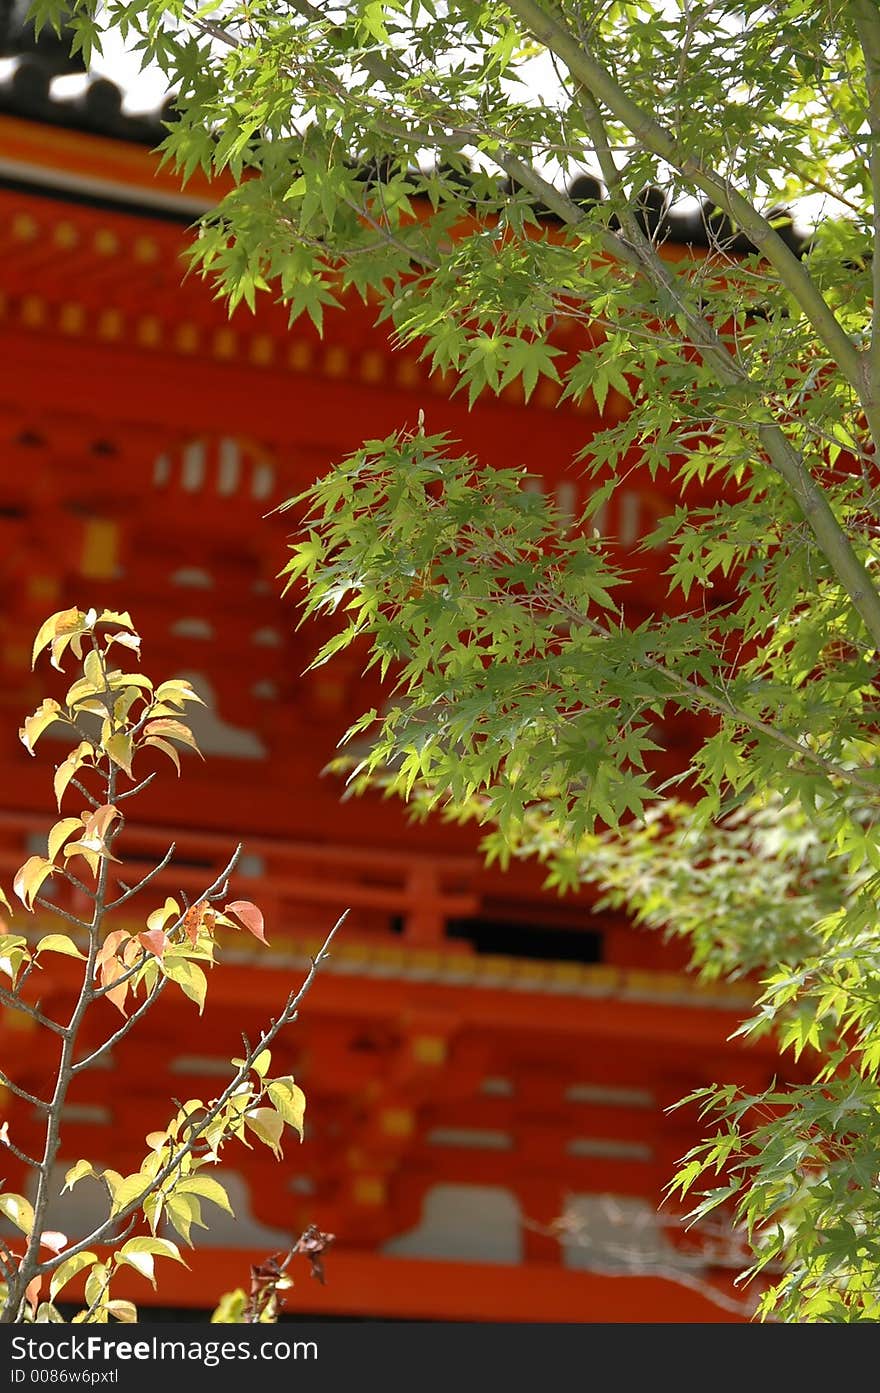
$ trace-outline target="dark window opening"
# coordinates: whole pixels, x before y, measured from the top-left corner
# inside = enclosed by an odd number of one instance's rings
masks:
[[[446,927],[447,937],[469,942],[478,954],[500,955],[542,960],[568,961],[588,964],[601,962],[603,958],[603,934],[597,930],[565,927],[535,921],[523,922],[514,919],[473,917],[449,920]]]

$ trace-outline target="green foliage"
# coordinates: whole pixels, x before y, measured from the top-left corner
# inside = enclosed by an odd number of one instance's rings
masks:
[[[595,410],[599,423],[576,462],[591,481],[592,499],[570,528],[526,488],[520,464],[489,472],[419,425],[367,444],[296,501],[300,521],[286,577],[308,613],[336,614],[340,625],[315,662],[353,644],[390,684],[388,701],[348,731],[355,787],[375,778],[420,806],[483,821],[489,855],[541,854],[560,890],[597,876],[614,902],[690,936],[702,971],[768,974],[753,1028],[779,1029],[780,1044],[818,1058],[815,1084],[750,1100],[721,1087],[703,1101],[721,1129],[683,1165],[679,1189],[710,1179],[699,1209],[722,1205],[750,1225],[758,1268],[785,1268],[766,1309],[782,1320],[876,1320],[880,1286],[874,1243],[877,1038],[880,1018],[876,944],[878,559],[876,450],[880,444],[880,16],[873,0],[721,0],[715,6],[596,0],[346,0],[328,11],[303,0],[225,0],[193,14],[179,2],[111,0],[101,12],[177,85],[180,118],[169,126],[163,157],[183,173],[225,171],[233,186],[201,224],[192,259],[231,306],[269,295],[319,326],[353,292],[372,304],[399,346],[412,346],[472,402],[519,382],[527,398],[542,379]],[[635,468],[672,493],[675,505],[643,543],[645,558],[668,550],[667,584],[648,614],[635,614],[625,583],[635,559],[594,529],[602,504]],[[672,255],[642,216],[644,185],[706,201],[709,253]],[[685,803],[670,802],[657,758],[683,718],[698,712],[707,731],[680,779]],[[37,22],[57,23],[68,10],[84,51],[96,40],[94,0],[36,0]],[[586,168],[602,179],[608,197],[586,208],[568,199],[556,174]],[[808,244],[796,250],[778,205],[820,195]],[[13,980],[24,961],[17,939],[5,948]],[[27,871],[24,893],[37,894],[45,860]],[[557,327],[572,327],[576,348],[557,352]],[[121,739],[110,755],[123,771],[132,753]],[[80,745],[61,786],[89,758]],[[535,217],[538,202],[556,218],[552,228]]]

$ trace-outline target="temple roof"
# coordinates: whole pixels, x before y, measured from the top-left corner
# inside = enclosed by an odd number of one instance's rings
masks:
[[[14,58],[14,67],[0,83],[0,115],[5,114],[60,131],[75,131],[152,149],[160,143],[174,114],[173,95],[152,111],[135,115],[125,112],[123,87],[103,76],[91,75],[83,91],[74,98],[56,96],[52,89],[55,77],[74,72],[86,73],[81,62],[70,56],[63,36],[59,38],[45,31],[37,41],[18,15],[25,7],[17,0],[0,0],[0,58]],[[666,192],[650,185],[640,194],[640,221],[659,241],[677,246],[707,249],[718,245],[732,255],[746,255],[757,250],[747,237],[731,228],[728,218],[709,204],[670,205]],[[583,172],[569,181],[565,189],[574,202],[586,207],[602,202],[605,192],[599,180]],[[770,215],[782,219],[776,229],[794,250],[802,252],[807,242],[785,209],[776,209]],[[154,208],[154,216],[183,217],[201,209],[192,206],[179,210]],[[0,160],[0,185],[21,185],[25,180],[11,175]],[[537,202],[534,211],[544,222],[559,223],[558,216]],[[381,168],[374,162],[364,171],[367,178],[382,179]],[[82,201],[90,201],[81,190]],[[509,180],[501,186],[510,189]]]

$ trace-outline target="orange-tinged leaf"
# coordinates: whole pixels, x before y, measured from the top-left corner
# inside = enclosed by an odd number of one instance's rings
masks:
[[[121,928],[110,932],[106,937],[99,948],[95,961],[96,972],[102,969],[106,963],[115,958],[120,946],[127,942],[130,937],[129,932]]]
[[[66,1235],[58,1231],[47,1230],[40,1233],[40,1244],[51,1252],[56,1255],[64,1249],[68,1243],[68,1239]]]
[[[160,960],[170,945],[170,941],[166,934],[160,929],[153,929],[137,934],[137,940],[142,946]]]
[[[200,754],[197,744],[188,726],[179,720],[167,717],[161,717],[149,721],[144,728],[145,735],[149,737],[160,737],[178,740]]]
[[[43,882],[56,870],[52,863],[45,858],[36,855],[29,858],[15,875],[13,886],[15,892],[29,911],[33,912],[33,902]]]
[[[175,765],[179,776],[181,772],[181,768],[179,755],[177,751],[171,744],[160,737],[154,736],[148,736],[143,739],[142,744],[148,746],[153,746],[158,748],[170,758]]]
[[[134,966],[140,957],[140,945],[137,937],[131,937],[122,949],[121,958],[126,968]]]
[[[225,912],[234,914],[251,934],[264,943],[267,943],[264,931],[264,918],[260,909],[250,901],[236,901],[225,905]]]
[[[62,634],[70,634],[84,627],[84,616],[76,607],[55,613],[49,617],[40,627],[35,638],[32,653],[32,669],[35,665],[36,660],[40,653],[51,641],[56,636]]]
[[[125,1008],[125,1003],[129,988],[130,982],[127,980],[119,985],[111,987],[106,993],[106,997],[120,1012],[125,1017],[127,1017],[127,1012]],[[121,976],[124,970],[120,964],[116,964],[117,969],[116,976]]]
[[[92,812],[84,815],[82,819],[86,837],[95,838],[103,842],[110,826],[116,818],[122,816],[114,804],[107,804],[96,809]]]
[[[42,1284],[42,1275],[36,1275],[28,1284],[25,1291],[25,1298],[31,1309],[32,1314],[35,1313],[39,1301]]]
[[[187,910],[183,920],[183,926],[190,944],[196,948],[200,934],[204,932],[211,940],[216,924],[218,914],[204,901],[199,901]],[[213,948],[213,943],[209,951],[212,956]]]

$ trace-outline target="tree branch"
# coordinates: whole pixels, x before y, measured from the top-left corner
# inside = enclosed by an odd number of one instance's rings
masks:
[[[819,769],[827,776],[845,781],[876,798],[880,788],[880,784],[861,777],[857,771],[847,769],[826,759],[777,727],[769,724],[732,703],[729,699],[673,671],[661,660],[645,655],[639,660],[643,666],[664,676],[672,688],[686,697],[686,709],[692,709],[696,705],[711,709],[760,734],[794,754],[801,760]],[[600,637],[608,639],[614,636],[602,623],[585,615],[554,592],[544,591],[547,602],[563,612],[573,625],[589,629]]]
[[[837,364],[880,430],[880,407],[875,417],[872,404],[865,400],[865,383],[860,353],[831,310],[809,273],[766,218],[721,175],[705,166],[688,152],[681,150],[673,135],[629,97],[605,66],[572,36],[560,19],[540,7],[536,0],[508,0],[509,6],[533,36],[565,63],[572,75],[602,102],[645,148],[673,167],[692,188],[701,190],[738,225],[772,265]]]
[[[126,1036],[133,1027],[148,1011],[167,984],[168,978],[159,977],[145,999],[117,1031],[87,1056],[71,1065],[71,1074],[75,1076],[90,1067],[103,1055],[109,1051]],[[123,979],[117,979],[116,985]]]
[[[6,1072],[0,1069],[0,1086],[4,1087],[23,1100],[35,1107],[44,1111],[48,1110],[49,1104],[44,1100],[28,1092],[15,1083]]]
[[[45,1027],[60,1035],[64,1034],[64,1027],[41,1012],[38,1007],[9,992],[6,988],[0,986],[0,1004],[27,1015]]]
[[[872,275],[873,293],[871,342],[867,353],[866,384],[874,408],[880,408],[880,13],[874,0],[851,0],[856,30],[865,63],[865,74],[868,103],[869,148],[868,163],[873,205],[872,220],[873,224]],[[872,436],[876,448],[880,451],[880,436],[872,424]]]
[[[114,1226],[135,1215],[151,1193],[157,1192],[163,1183],[179,1169],[183,1161],[193,1150],[206,1130],[238,1088],[246,1081],[259,1054],[270,1045],[280,1032],[297,1018],[298,1008],[311,986],[320,965],[329,954],[332,942],[348,915],[347,909],[337,920],[312,963],[308,973],[296,994],[291,994],[281,1014],[259,1038],[219,1097],[189,1132],[188,1140],[180,1146],[162,1169],[151,1179],[145,1182],[144,1191],[116,1214],[109,1217],[86,1237],[65,1248],[62,1254],[31,1269],[31,1276],[52,1271],[60,1262],[87,1248],[94,1243],[104,1241]]]
[[[173,857],[177,845],[173,842],[159,863],[155,866],[135,885],[126,889],[123,894],[107,905],[105,912],[109,913],[115,910],[132,898],[148,885],[158,875],[167,867]]]

